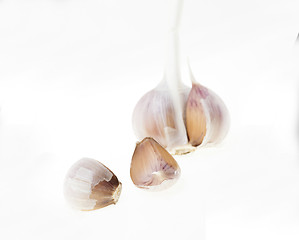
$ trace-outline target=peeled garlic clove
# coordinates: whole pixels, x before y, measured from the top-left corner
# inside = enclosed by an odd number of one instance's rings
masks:
[[[132,123],[134,131],[140,141],[146,137],[151,137],[155,139],[164,147],[170,149],[177,146],[183,145],[187,143],[187,136],[185,126],[184,111],[187,99],[190,89],[183,85],[177,90],[180,97],[178,104],[175,104],[173,97],[165,81],[161,81],[163,82],[155,88],[144,95],[138,102],[133,112]],[[184,109],[177,109],[182,107]]]
[[[119,198],[121,191],[122,185],[112,171],[105,166],[101,163],[95,160],[87,158],[83,158],[75,163],[70,169],[67,174],[65,179],[64,186],[64,194],[67,201],[72,207],[77,209],[86,211],[91,210],[102,208],[111,204],[116,204]]]
[[[222,140],[226,135],[228,131],[229,127],[229,116],[228,111],[225,105],[221,99],[213,92],[207,88],[195,82],[193,77],[193,82],[191,90],[187,101],[186,112],[186,125],[189,142],[192,146],[204,145],[210,143],[216,144]]]
[[[180,169],[177,163],[171,155],[157,142],[152,138],[147,137],[137,144],[133,155],[131,164],[130,173],[131,178],[133,182],[137,187],[147,189],[157,190],[161,190],[169,187],[174,184],[180,175]]]

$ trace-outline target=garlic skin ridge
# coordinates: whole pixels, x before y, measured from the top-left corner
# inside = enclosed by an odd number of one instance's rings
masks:
[[[73,165],[69,170],[66,176],[64,184],[64,195],[67,202],[75,209],[86,211],[95,210],[107,206],[111,204],[116,204],[119,198],[121,191],[122,185],[112,171],[102,164],[96,160],[88,158],[82,158]]]
[[[144,189],[155,191],[159,191],[168,188],[174,184],[178,179],[180,175],[180,167],[172,156],[156,141],[153,138],[147,137],[137,144],[132,158],[130,170],[130,175],[133,182],[137,187]]]

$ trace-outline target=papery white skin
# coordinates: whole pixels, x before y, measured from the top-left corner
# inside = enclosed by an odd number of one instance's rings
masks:
[[[227,134],[229,129],[230,123],[229,113],[224,103],[220,98],[220,97],[210,90],[208,90],[209,94],[207,98],[200,101],[202,102],[205,112],[205,114],[207,118],[207,130],[206,135],[202,144],[202,146],[206,145],[207,144],[211,145],[220,143],[225,137]],[[221,117],[218,116],[221,115]]]
[[[203,141],[200,145],[201,147],[207,145],[212,145],[220,143],[225,137],[228,131],[230,123],[229,114],[227,109],[224,103],[219,96],[209,89],[203,86],[198,84],[193,84],[200,89],[200,93],[198,97],[199,98],[204,110],[204,114],[206,118],[206,134]]]
[[[189,102],[193,98],[199,100],[203,107],[206,120],[206,134],[200,146],[203,146],[208,144],[211,145],[219,143],[225,138],[229,129],[230,123],[229,113],[227,107],[219,96],[211,90],[197,83],[192,72],[189,62],[188,61],[189,68],[189,72],[192,83],[192,88],[189,95],[188,100]]]
[[[194,95],[194,88],[190,89],[182,84],[181,79],[179,53],[179,29],[183,0],[171,0],[168,36],[166,48],[166,52],[165,75],[161,83],[154,89],[147,93],[140,99],[135,108],[133,114],[133,128],[137,137],[140,140],[146,137],[151,137],[158,141],[160,144],[173,154],[183,154],[195,150],[195,145],[188,144],[188,135],[186,131],[186,106],[189,93]],[[206,127],[204,138],[199,146],[203,146],[209,143],[218,143],[224,138],[228,130],[229,124],[228,112],[223,102],[216,94],[204,87],[196,83],[192,74],[190,66],[189,65],[190,75],[194,87],[207,94],[204,95],[195,95],[196,101],[200,101],[203,109],[202,115],[204,115]]]
[[[181,145],[185,145],[188,141],[186,131],[184,117],[184,111],[187,97],[190,89],[182,84],[181,79],[179,53],[179,30],[181,11],[182,13],[183,0],[170,0],[170,10],[167,36],[166,51],[166,57],[164,77],[160,84],[154,89],[144,95],[139,101],[134,109],[133,118],[133,128],[139,140],[141,140],[146,137],[152,137],[169,150]]]
[[[94,199],[91,197],[94,189],[100,182],[105,182],[109,183],[113,177],[117,177],[109,169],[99,162],[93,159],[86,158],[82,158],[73,165],[69,170],[66,176],[64,184],[64,195],[68,203],[74,208],[80,210],[93,210],[101,207],[95,205],[99,204],[98,199]],[[117,183],[116,190],[110,194],[104,193],[102,199],[105,203],[116,203],[119,197],[121,189],[121,185],[116,178]]]
[[[202,142],[199,146],[211,145],[216,144],[222,141],[226,135],[228,131],[230,123],[229,114],[227,109],[220,97],[211,90],[197,83],[192,73],[191,68],[189,68],[190,72],[190,77],[193,85],[191,90],[183,84],[178,92],[180,96],[180,105],[179,105],[182,115],[177,117],[174,113],[178,107],[173,101],[173,98],[166,82],[164,81],[154,89],[147,93],[140,99],[135,108],[133,114],[133,126],[135,133],[140,140],[146,137],[151,137],[158,141],[162,146],[167,148],[167,150],[174,154],[186,153],[194,150],[195,148],[188,144],[187,134],[185,128],[186,121],[185,116],[187,101],[196,89],[198,90],[195,97],[202,104],[206,121],[206,133]],[[184,131],[177,131],[177,124],[178,118],[184,125]]]
[[[183,113],[177,118],[175,114],[176,109],[178,106],[174,104],[171,94],[165,81],[162,81],[157,87],[144,95],[139,101],[134,109],[132,121],[135,133],[139,140],[141,140],[146,137],[151,137],[158,141],[162,146],[170,149],[174,147],[187,144],[188,140],[184,124],[184,117],[183,115],[190,88],[183,86],[178,90],[180,97],[178,100],[183,108],[179,110]],[[179,121],[181,121],[183,125],[183,129],[179,129]]]

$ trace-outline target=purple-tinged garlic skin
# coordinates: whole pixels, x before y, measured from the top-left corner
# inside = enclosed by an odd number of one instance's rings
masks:
[[[132,122],[134,131],[138,139],[141,140],[147,137],[151,137],[155,139],[164,147],[170,149],[174,148],[178,146],[187,144],[187,136],[185,126],[185,111],[186,103],[190,89],[190,88],[183,86],[177,90],[180,97],[178,100],[182,108],[181,111],[183,115],[176,116],[177,106],[174,106],[173,96],[168,88],[166,83],[162,81],[162,83],[155,88],[144,95],[137,103],[133,113]],[[178,125],[182,122],[182,126]]]
[[[227,109],[225,105],[221,99],[214,92],[203,86],[193,81],[191,90],[187,101],[186,112],[186,125],[189,142],[192,146],[203,146],[207,144],[216,144],[222,141],[226,135],[228,131],[229,127],[229,114]]]
[[[137,187],[145,189],[156,190],[162,190],[167,188],[171,186],[176,182],[180,175],[180,170],[179,166],[173,157],[157,142],[153,138],[147,137],[137,144],[133,155],[131,164],[130,173],[131,178],[133,182]]]
[[[97,160],[87,158],[83,158],[75,163],[69,170],[66,176],[64,184],[64,195],[67,202],[74,208],[79,210],[86,211],[94,210],[105,207],[111,204],[116,204],[119,198],[121,191],[122,186],[113,172]]]

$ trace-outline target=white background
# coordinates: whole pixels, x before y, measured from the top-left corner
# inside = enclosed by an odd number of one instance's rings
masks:
[[[218,147],[201,149],[187,156],[176,157],[182,171],[181,179],[171,188],[162,192],[147,192],[136,188],[130,180],[129,169],[132,154],[137,140],[131,128],[131,117],[134,106],[142,95],[157,85],[162,77],[164,62],[165,33],[168,1],[164,0],[141,1],[137,0],[30,0],[24,1],[0,0],[0,239],[205,239],[209,240],[232,239],[299,239],[299,170],[297,145],[299,52],[295,42],[299,29],[298,1],[285,0],[277,1],[263,0],[243,1],[235,0],[185,1],[181,29],[183,74],[183,81],[190,86],[189,79],[185,72],[185,58],[189,56],[195,76],[199,82],[218,93],[228,106],[231,114],[231,129],[225,141]],[[118,204],[92,212],[77,212],[68,207],[63,198],[62,189],[64,177],[70,166],[83,156],[99,160],[113,170],[123,184],[123,190]]]

